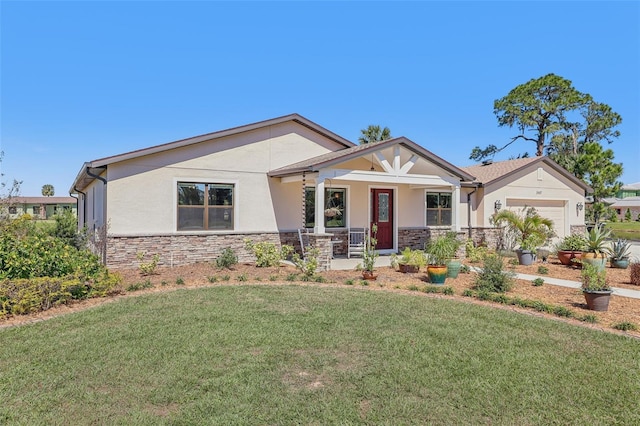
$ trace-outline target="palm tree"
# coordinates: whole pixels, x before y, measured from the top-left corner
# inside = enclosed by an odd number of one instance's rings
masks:
[[[53,185],[49,184],[44,184],[41,191],[43,196],[48,197],[54,196],[55,192]]]
[[[358,140],[361,145],[385,140],[392,138],[389,127],[382,128],[378,125],[370,125],[365,129],[361,129],[361,135]]]
[[[525,208],[525,212],[523,216],[509,210],[503,210],[495,214],[493,218],[494,222],[499,226],[502,222],[506,222],[509,229],[514,232],[522,250],[532,250],[546,242],[549,238],[553,236],[553,221],[547,218],[541,217],[533,207]]]

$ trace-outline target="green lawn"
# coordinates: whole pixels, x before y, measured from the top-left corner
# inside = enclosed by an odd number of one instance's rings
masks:
[[[605,226],[612,231],[612,236],[616,238],[621,238],[631,240],[635,240],[640,241],[640,222],[610,222]]]
[[[580,424],[640,424],[640,341],[630,338],[489,307],[406,294],[343,288],[257,285],[185,290],[126,298],[78,313],[34,324],[0,330],[0,424],[261,424]]]

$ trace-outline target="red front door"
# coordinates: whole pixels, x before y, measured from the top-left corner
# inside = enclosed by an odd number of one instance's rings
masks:
[[[393,238],[394,234],[393,207],[393,189],[372,189],[371,192],[372,207],[371,229],[373,229],[373,225],[377,224],[377,242],[376,249],[392,249],[394,244]]]

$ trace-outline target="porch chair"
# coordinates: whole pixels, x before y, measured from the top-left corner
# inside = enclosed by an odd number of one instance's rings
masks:
[[[303,258],[307,257],[306,256],[306,249],[309,245],[309,239],[308,235],[309,231],[307,228],[300,228],[302,229],[298,229],[299,240],[301,248],[301,253]]]
[[[363,256],[366,244],[366,236],[368,232],[368,228],[349,228],[348,233],[348,246],[347,257],[349,258],[353,255]]]

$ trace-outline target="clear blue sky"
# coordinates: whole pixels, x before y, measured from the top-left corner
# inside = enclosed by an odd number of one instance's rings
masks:
[[[517,130],[498,127],[492,104],[516,86],[551,72],[573,81],[574,87],[611,106],[623,119],[620,138],[610,146],[624,165],[623,183],[640,182],[640,2],[268,2],[62,2],[0,1],[1,27],[1,149],[6,154],[1,165],[5,181],[22,180],[21,195],[40,195],[42,184],[53,184],[57,194],[66,196],[82,162],[296,112],[350,140],[357,141],[361,129],[372,123],[390,127],[393,136],[405,136],[454,164],[462,166],[474,164],[468,158],[473,146],[504,145]],[[518,142],[518,146],[495,157],[503,160],[524,151],[534,152],[533,143]]]

